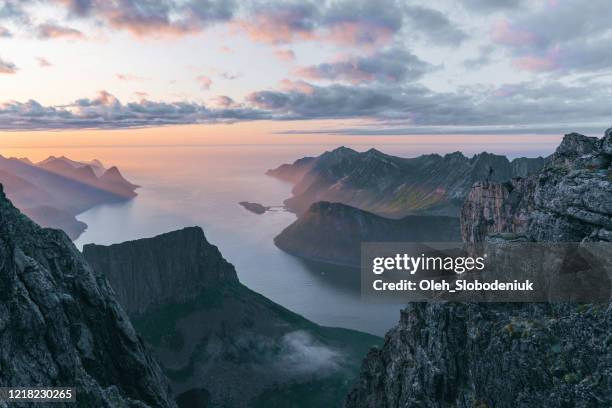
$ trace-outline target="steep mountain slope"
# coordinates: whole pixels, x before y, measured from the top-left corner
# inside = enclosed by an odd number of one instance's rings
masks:
[[[140,186],[131,183],[125,179],[116,166],[113,166],[107,170],[100,176],[99,181],[101,188],[105,189],[123,197],[132,197],[136,196],[135,190]]]
[[[319,201],[339,202],[384,216],[398,218],[409,214],[420,213],[458,216],[464,198],[473,183],[480,180],[505,181],[517,176],[524,176],[541,168],[545,160],[541,158],[532,159],[522,158],[510,161],[504,156],[482,153],[469,158],[458,152],[441,156],[436,154],[420,156],[415,158],[402,158],[388,155],[374,149],[361,153],[345,147],[341,147],[306,162],[307,166],[296,163],[268,171],[269,175],[287,180],[296,180],[298,175],[304,174],[294,186],[292,197],[285,201],[287,208],[299,214],[307,210],[312,203]]]
[[[233,266],[223,259],[217,248],[208,243],[200,228],[187,228],[148,239],[138,240],[110,246],[86,245],[83,251],[86,258],[96,269],[106,275],[120,300],[133,318],[138,331],[152,347],[172,383],[172,388],[181,407],[200,407],[204,404],[222,407],[339,407],[350,384],[356,377],[359,363],[371,345],[378,344],[380,338],[350,330],[321,327],[287,310],[240,284]]]
[[[466,303],[412,303],[402,313],[399,325],[387,334],[383,348],[371,351],[364,362],[360,379],[345,401],[346,408],[377,407],[560,407],[612,407],[612,353],[610,347],[610,333],[612,329],[612,304],[530,303],[464,304]],[[543,171],[527,180],[516,180],[507,184],[477,183],[468,196],[462,212],[462,233],[467,242],[496,242],[520,238],[537,242],[609,242],[612,195],[612,129],[601,139],[574,134],[567,135]],[[608,272],[612,260],[607,255]]]
[[[279,248],[294,255],[317,261],[359,267],[361,242],[460,242],[459,218],[442,216],[409,216],[399,219],[389,219],[339,203],[319,202],[311,205],[308,211],[300,215],[298,219],[279,234],[273,241]]]
[[[106,279],[92,269],[63,232],[39,227],[16,210],[0,189],[0,368],[0,386],[76,386],[77,407],[172,407],[176,405],[169,395],[167,382],[158,365],[149,354],[114,295]],[[56,406],[75,406],[72,402]]]

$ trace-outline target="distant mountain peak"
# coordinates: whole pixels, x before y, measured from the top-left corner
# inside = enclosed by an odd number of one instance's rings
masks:
[[[331,151],[325,153],[327,153],[336,156],[341,156],[354,155],[358,154],[358,152],[350,148],[343,146],[341,146]]]

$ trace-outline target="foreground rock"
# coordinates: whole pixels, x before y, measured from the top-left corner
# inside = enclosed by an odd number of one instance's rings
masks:
[[[609,380],[612,373],[612,357],[609,344],[609,334],[612,329],[612,309],[607,305],[503,304],[485,304],[438,303],[434,304],[412,304],[402,311],[399,325],[386,335],[383,348],[371,351],[364,362],[360,381],[347,398],[345,407],[461,407],[604,407],[612,404],[612,386]]]
[[[362,242],[461,242],[459,218],[440,216],[407,216],[401,219],[389,219],[339,203],[319,202],[314,204],[292,224],[275,237],[274,242],[280,249],[297,256],[321,262],[359,267]]]
[[[321,327],[287,310],[240,284],[233,266],[224,259],[216,247],[209,244],[200,228],[188,228],[159,236],[110,246],[86,245],[83,254],[97,270],[105,274],[132,318],[138,331],[152,347],[170,381],[180,407],[224,406],[231,407],[288,407],[293,406],[332,407],[340,405],[351,383],[357,376],[359,364],[369,347],[379,343],[380,338],[351,330]]]
[[[612,329],[612,307],[610,302],[601,304],[545,303],[485,304],[443,303],[417,303],[409,305],[402,313],[399,325],[387,334],[383,348],[372,350],[364,362],[360,379],[345,401],[346,408],[377,407],[565,407],[612,407],[612,354],[610,347],[610,333]],[[526,180],[514,180],[510,183],[477,183],[470,192],[462,211],[462,233],[467,243],[521,240],[539,242],[609,242],[612,195],[611,158],[612,133],[608,131],[603,139],[591,138],[576,134],[567,135],[543,171]]]
[[[76,387],[77,407],[175,407],[169,392],[166,378],[139,338],[105,278],[90,267],[64,233],[60,231],[40,228],[20,213],[0,192],[0,386]],[[75,406],[72,402],[64,406]]]

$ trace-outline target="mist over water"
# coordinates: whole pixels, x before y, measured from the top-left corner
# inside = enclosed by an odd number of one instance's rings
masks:
[[[359,288],[359,271],[305,262],[281,251],[273,245],[273,238],[295,220],[295,215],[284,211],[273,211],[257,216],[238,205],[239,201],[250,201],[272,206],[279,205],[290,196],[291,185],[264,175],[266,170],[307,155],[317,155],[336,146],[314,145],[275,145],[124,147],[58,149],[49,154],[64,155],[80,160],[98,158],[108,165],[116,164],[129,180],[142,186],[138,191],[138,197],[125,203],[99,206],[81,214],[77,217],[88,224],[88,229],[75,243],[80,249],[86,243],[109,244],[151,236],[193,225],[201,226],[210,242],[218,246],[224,257],[235,266],[242,283],[287,308],[321,325],[343,327],[382,335],[398,321],[401,304],[371,304],[361,300]],[[393,145],[378,147],[384,152],[405,156],[435,152],[432,146]],[[473,146],[473,149],[462,149],[468,154],[484,150],[482,146]],[[546,154],[543,148],[528,155]],[[458,150],[458,146],[446,146],[448,151]],[[369,146],[354,146],[359,150],[366,150]]]

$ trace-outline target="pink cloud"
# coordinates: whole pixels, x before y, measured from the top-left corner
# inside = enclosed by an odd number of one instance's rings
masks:
[[[210,78],[204,75],[201,75],[197,77],[196,80],[200,85],[202,89],[209,90],[213,82]]]
[[[285,49],[283,50],[275,50],[274,53],[277,58],[282,61],[289,62],[294,61],[295,59],[295,52],[289,49]]]
[[[326,38],[332,42],[345,45],[353,45],[358,44],[372,46],[381,46],[390,43],[394,35],[394,31],[388,27],[364,21],[353,21],[340,23],[330,26],[328,32],[322,35],[322,39]]]
[[[493,26],[490,33],[493,40],[494,41],[500,44],[518,46],[534,44],[536,40],[536,35],[526,30],[518,29],[512,26],[510,22],[506,20],[498,20]]]
[[[230,97],[224,95],[220,95],[213,98],[212,99],[213,104],[218,107],[225,108],[229,108],[235,105],[235,101]]]
[[[261,15],[249,20],[244,20],[236,22],[236,26],[247,33],[251,39],[255,41],[273,44],[284,44],[299,40],[306,40],[314,38],[314,34],[311,30],[292,27],[291,25],[271,16]]]
[[[10,30],[3,26],[0,26],[0,38],[8,38],[12,37],[12,34]]]
[[[6,61],[5,61],[0,58],[0,74],[13,74],[17,73],[18,69],[16,65],[10,62]]]
[[[37,31],[37,36],[41,39],[55,39],[60,38],[76,40],[84,39],[85,37],[81,31],[68,27],[61,26],[53,23],[46,23],[38,26]]]
[[[48,60],[42,57],[41,57],[37,58],[40,67],[46,68],[47,67],[51,67],[52,65]]]
[[[527,56],[514,59],[512,63],[517,68],[528,71],[536,72],[553,70],[558,67],[556,61],[553,57],[549,56],[541,57],[530,56]]]
[[[130,74],[124,74],[118,73],[114,76],[119,80],[126,81],[130,81],[139,80],[143,78]]]
[[[283,79],[280,83],[280,89],[289,92],[294,91],[306,94],[313,94],[315,89],[312,85],[306,82],[301,80],[295,81],[287,79]]]

